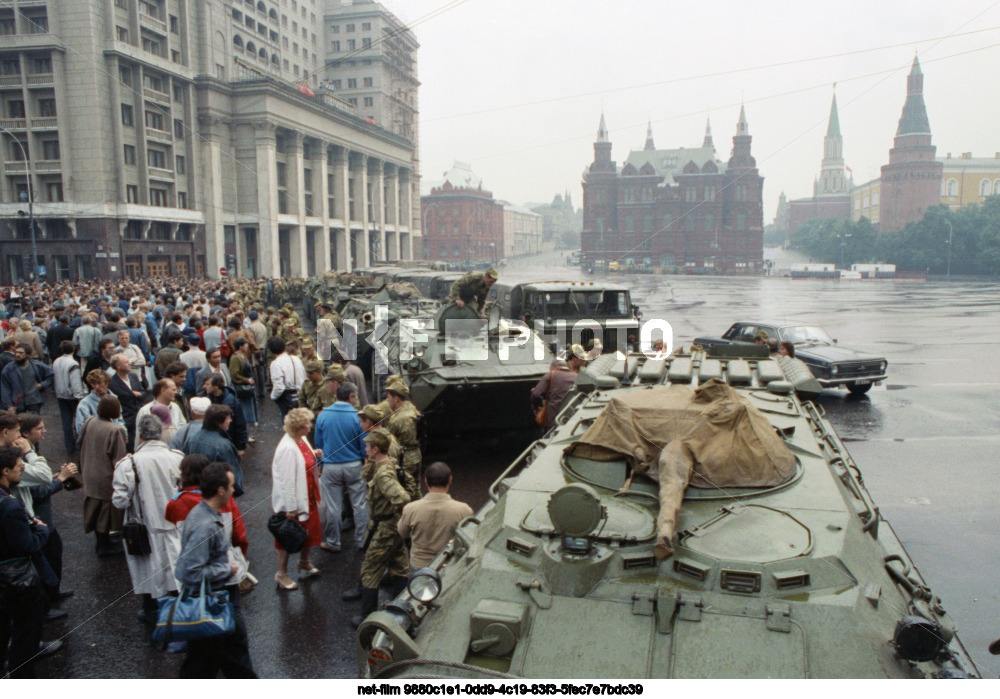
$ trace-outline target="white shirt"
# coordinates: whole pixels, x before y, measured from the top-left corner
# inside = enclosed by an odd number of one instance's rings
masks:
[[[270,365],[270,372],[272,384],[271,399],[276,400],[287,390],[299,391],[306,377],[304,366],[300,358],[282,352]]]
[[[189,368],[194,368],[201,369],[208,366],[207,357],[206,353],[196,346],[192,346],[188,351],[181,353],[179,360],[185,364]]]
[[[86,394],[82,384],[80,366],[71,355],[62,355],[53,362],[54,384],[54,390],[57,398],[64,399],[82,399]]]

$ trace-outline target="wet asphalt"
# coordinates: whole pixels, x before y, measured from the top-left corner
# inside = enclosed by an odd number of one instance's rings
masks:
[[[842,344],[882,354],[889,360],[889,381],[861,398],[830,389],[818,399],[863,473],[867,487],[935,593],[958,624],[960,637],[985,677],[998,677],[1000,660],[985,649],[1000,633],[1000,594],[995,579],[1000,566],[1000,413],[998,351],[1000,340],[1000,285],[976,282],[835,282],[764,278],[657,277],[638,275],[613,277],[629,286],[645,317],[666,319],[673,327],[675,343],[688,344],[697,335],[720,334],[739,318],[818,323]],[[277,408],[267,400],[245,467],[246,492],[239,501],[248,525],[250,570],[262,582],[243,599],[252,656],[259,676],[274,678],[339,678],[355,676],[354,643],[349,621],[358,605],[340,600],[341,592],[356,583],[361,558],[351,551],[335,555],[317,551],[312,559],[323,573],[292,592],[276,590],[273,541],[265,526],[270,510],[270,460],[281,433]],[[132,593],[125,558],[97,559],[92,539],[82,532],[83,495],[78,491],[53,496],[56,523],[65,543],[63,587],[77,593],[61,604],[69,618],[46,624],[44,639],[63,638],[68,644],[59,654],[38,664],[39,676],[54,678],[175,678],[182,658],[153,649],[136,615],[140,604]],[[456,474],[453,495],[477,508],[487,501],[487,488],[533,437],[508,434],[484,439],[440,442],[424,459],[449,462]],[[566,267],[560,252],[501,268],[502,280],[584,279],[579,269]],[[41,450],[55,465],[64,460],[56,402],[50,395],[45,412],[49,431]]]

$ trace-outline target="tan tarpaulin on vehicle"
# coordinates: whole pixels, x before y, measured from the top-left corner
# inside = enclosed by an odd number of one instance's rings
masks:
[[[414,298],[412,299],[420,298],[421,294],[418,288],[411,282],[396,282],[385,284],[371,299],[376,302],[384,302]]]
[[[685,385],[630,391],[613,399],[583,436],[564,450],[567,454],[598,461],[616,461],[625,457],[632,467],[659,481],[660,506],[656,555],[661,561],[673,554],[672,538],[685,490],[689,485],[700,488],[719,488],[768,487],[783,483],[794,475],[796,468],[795,458],[764,415],[744,397],[720,380],[714,379],[694,389]]]

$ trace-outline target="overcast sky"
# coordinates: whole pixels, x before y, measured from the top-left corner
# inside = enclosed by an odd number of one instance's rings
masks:
[[[741,100],[745,102],[757,165],[764,178],[764,221],[771,222],[781,190],[790,198],[811,196],[813,179],[818,175],[833,86],[836,81],[846,162],[859,184],[876,177],[887,159],[906,93],[906,77],[916,50],[925,74],[925,98],[937,153],[992,158],[1000,148],[1000,87],[996,67],[1000,61],[1000,0],[898,0],[819,2],[765,0],[692,3],[655,0],[381,0],[395,14],[413,26],[419,47],[421,169],[425,191],[457,160],[468,162],[496,197],[517,203],[549,201],[556,192],[570,191],[577,206],[582,205],[581,172],[593,159],[592,145],[603,106],[617,162],[642,145],[650,118],[657,148],[700,146],[709,116],[720,160],[728,160]]]

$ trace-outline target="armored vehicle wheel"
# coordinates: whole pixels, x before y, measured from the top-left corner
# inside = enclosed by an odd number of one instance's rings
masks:
[[[871,388],[873,384],[871,383],[863,383],[854,382],[847,384],[848,390],[853,394],[858,395],[862,395],[868,392]]]

